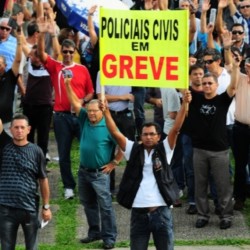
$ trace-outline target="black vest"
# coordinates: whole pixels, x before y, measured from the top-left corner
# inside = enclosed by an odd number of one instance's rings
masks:
[[[143,176],[142,175],[144,163],[144,148],[142,144],[135,142],[132,149],[129,160],[126,167],[122,178],[117,196],[117,200],[119,204],[126,208],[131,209],[133,202],[138,190]],[[153,172],[160,192],[164,200],[168,206],[172,205],[178,197],[178,187],[176,183],[172,172],[171,167],[167,162],[166,155],[163,143],[161,142],[155,146],[155,150],[152,156],[153,166]]]

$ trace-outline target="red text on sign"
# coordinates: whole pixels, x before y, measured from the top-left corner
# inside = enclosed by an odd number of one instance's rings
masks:
[[[113,78],[117,77],[120,78],[124,78],[128,77],[128,79],[145,79],[145,80],[149,78],[149,72],[151,71],[154,80],[159,80],[163,73],[165,80],[178,80],[178,57],[170,57],[172,56],[155,58],[152,56],[137,56],[134,58],[130,56],[126,55],[121,55],[118,57],[112,54],[108,54],[103,57],[102,63],[102,72],[106,78]]]

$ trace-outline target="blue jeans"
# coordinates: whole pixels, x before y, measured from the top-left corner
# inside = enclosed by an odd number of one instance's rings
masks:
[[[71,150],[72,142],[75,136],[79,141],[80,135],[80,128],[79,124],[78,119],[77,117],[70,114],[66,114],[61,112],[55,112],[53,116],[54,126],[54,130],[57,143],[59,158],[59,162],[61,175],[64,188],[67,188],[74,189],[76,185],[73,174],[72,175],[71,164],[70,154]]]
[[[183,156],[183,163],[184,169],[186,176],[186,181],[188,190],[187,195],[187,197],[189,204],[195,204],[195,196],[194,181],[195,181],[194,177],[193,158],[193,150],[191,137],[185,134],[182,134],[182,138]]]
[[[174,240],[173,225],[172,214],[171,209],[166,206],[162,206],[150,213],[143,213],[139,212],[137,208],[132,208],[131,217],[130,234],[130,238],[131,250],[148,250],[148,243],[150,238],[150,234],[152,231],[154,243],[157,250],[174,250]]]
[[[4,206],[0,205],[0,225],[1,247],[2,250],[15,250],[16,241],[18,229],[19,225],[21,225],[24,233],[26,250],[36,250],[37,231],[39,227],[38,215],[37,212],[26,211],[26,210]]]
[[[116,224],[114,211],[112,205],[112,200],[110,192],[110,176],[101,172],[88,172],[80,167],[78,175],[78,179],[79,195],[80,201],[84,208],[89,226],[88,235],[91,238],[101,238],[106,243],[115,243],[117,234]],[[101,222],[101,231],[100,228],[100,220]]]

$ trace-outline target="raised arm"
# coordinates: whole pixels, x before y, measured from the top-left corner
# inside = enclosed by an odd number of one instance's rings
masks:
[[[94,48],[98,40],[98,37],[95,30],[93,19],[94,12],[96,11],[97,7],[97,5],[92,6],[89,10],[88,16],[88,20],[87,24],[88,22],[89,35],[91,44],[93,48]]]
[[[181,108],[177,114],[175,121],[173,126],[169,132],[168,137],[168,142],[171,149],[172,149],[175,147],[177,138],[181,128],[186,116],[187,108],[186,110],[187,105],[191,102],[191,95],[189,90],[185,90],[182,103]]]
[[[54,16],[53,10],[51,8],[52,14],[49,10],[49,17],[50,17],[48,21],[48,31],[52,39],[52,43],[53,53],[52,57],[56,60],[57,60],[60,54],[60,47],[57,34],[56,27],[56,23],[53,18]]]
[[[107,101],[105,100],[101,102],[100,107],[102,111],[103,109],[103,113],[105,117],[107,127],[112,136],[115,138],[118,144],[123,151],[125,151],[126,147],[126,138],[118,129],[111,115],[109,110]]]
[[[237,9],[235,5],[233,0],[228,0],[228,6],[230,11],[230,15],[233,16],[234,16],[237,11]]]
[[[196,29],[196,22],[195,13],[191,12],[193,13],[190,12],[190,19],[189,34],[189,43],[192,43],[193,40],[195,35]]]
[[[39,27],[39,31],[38,42],[37,46],[38,46],[37,52],[40,59],[44,64],[47,60],[48,55],[45,51],[45,33],[47,32],[48,28],[48,22],[43,18],[38,18],[37,21],[37,23]]]
[[[201,16],[200,21],[201,19],[201,33],[207,33],[207,12],[210,8],[210,0],[204,0],[202,4],[202,9]]]
[[[18,32],[17,35],[17,44],[15,57],[14,61],[12,65],[12,70],[15,76],[17,76],[19,73],[19,67],[21,62],[22,56],[22,38],[20,32]]]
[[[228,1],[226,0],[219,0],[218,5],[218,9],[216,17],[216,21],[215,26],[217,31],[220,36],[225,32],[223,18],[223,11],[228,5]]]
[[[207,39],[207,47],[210,48],[215,48],[213,33],[214,29],[214,24],[210,23],[207,25],[208,38]]]
[[[231,76],[231,80],[229,86],[227,88],[227,92],[230,97],[233,97],[235,94],[237,87],[239,79],[240,71],[240,66],[239,68],[240,62],[241,61],[239,61],[235,58],[234,57],[233,62]]]
[[[64,80],[64,81],[66,88],[67,95],[70,102],[73,107],[74,110],[77,115],[78,116],[80,112],[82,106],[82,102],[76,95],[71,86],[71,82],[72,78],[66,77]]]
[[[232,39],[232,35],[231,32],[227,31],[223,33],[221,37],[222,37],[223,44],[224,50],[224,55],[225,65],[229,65],[232,66],[233,59],[231,51],[231,49],[230,49],[233,43]]]

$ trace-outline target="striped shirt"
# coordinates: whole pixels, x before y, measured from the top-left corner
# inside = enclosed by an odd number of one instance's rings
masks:
[[[2,41],[0,44],[0,55],[4,56],[5,57],[7,66],[6,67],[6,71],[10,69],[11,68],[15,58],[16,52],[17,42],[16,38],[11,35],[10,34],[6,41]]]
[[[3,205],[22,209],[30,211],[37,211],[38,184],[37,179],[42,179],[47,177],[45,169],[45,161],[44,156],[41,149],[37,145],[30,143],[24,146],[18,146],[11,142],[4,147],[2,154],[2,162],[0,170],[0,204]]]
[[[243,25],[244,26],[245,34],[244,41],[249,44],[250,38],[250,19],[248,19],[244,18],[242,14],[237,10],[235,14],[233,15],[233,19],[234,23],[238,23]]]

